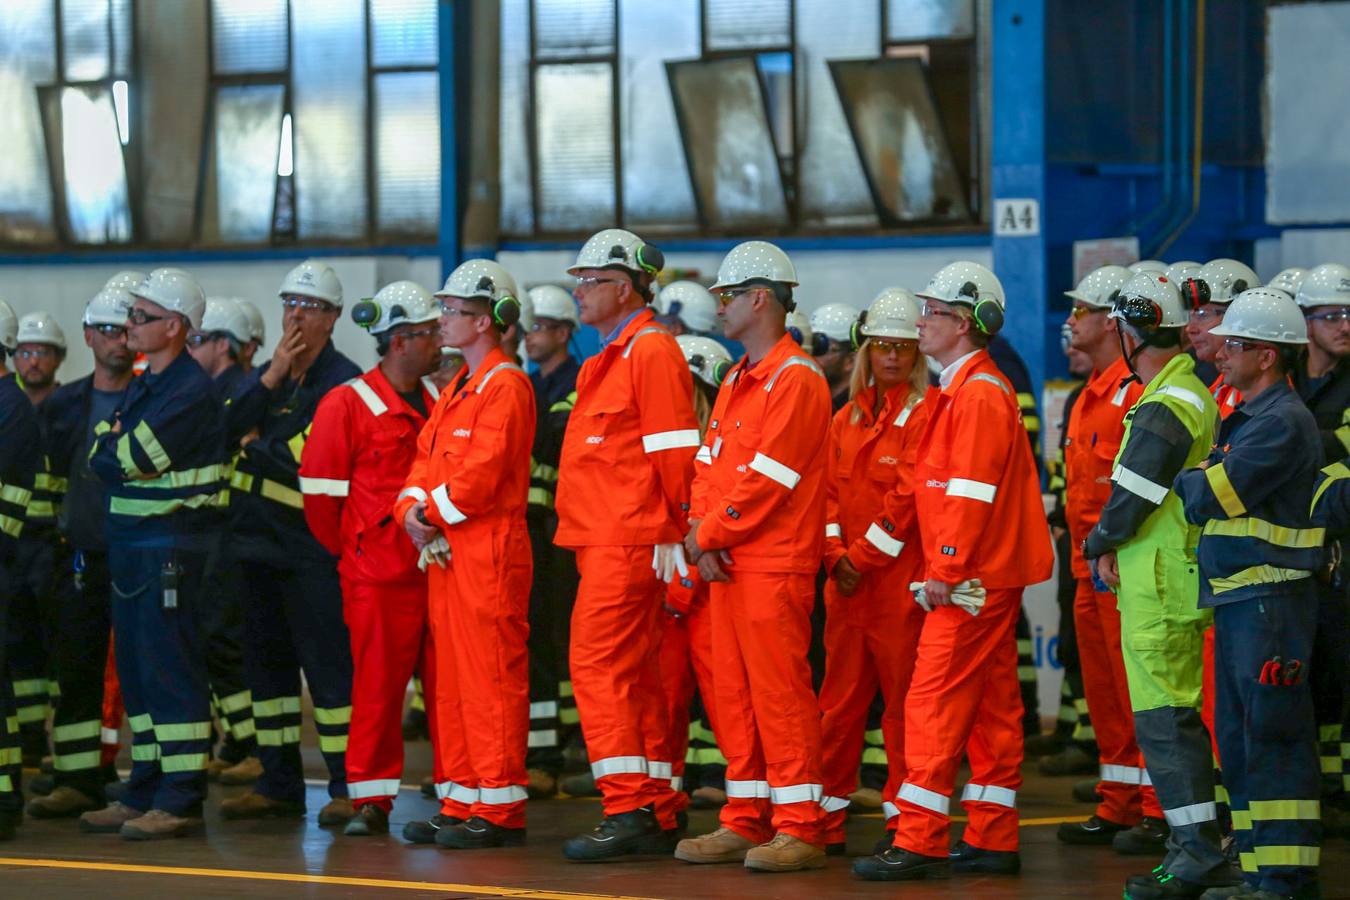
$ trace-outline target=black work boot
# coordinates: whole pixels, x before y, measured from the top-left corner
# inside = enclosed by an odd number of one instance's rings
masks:
[[[432,844],[436,842],[436,836],[440,830],[462,824],[465,820],[439,813],[427,820],[409,822],[404,827],[402,833],[403,839],[413,844]]]
[[[997,851],[974,847],[961,839],[949,854],[952,871],[959,874],[1017,875],[1021,869],[1020,854],[1015,851]]]
[[[644,807],[632,811],[605,817],[591,832],[571,839],[564,843],[562,850],[564,856],[574,861],[589,862],[601,862],[640,852],[643,847],[649,845],[649,839],[663,833],[650,808]]]
[[[450,849],[483,849],[524,845],[526,833],[526,828],[507,828],[488,821],[478,816],[474,816],[464,822],[439,829],[435,835],[435,843],[440,847]]]
[[[344,835],[349,836],[370,836],[383,835],[389,833],[389,813],[375,803],[368,803],[359,807],[355,816],[344,826]]]
[[[1068,822],[1059,824],[1057,836],[1061,842],[1072,845],[1110,845],[1116,834],[1127,831],[1129,826],[1104,819],[1094,815],[1084,822]]]
[[[892,846],[882,854],[856,859],[852,867],[854,875],[860,879],[872,881],[893,881],[949,878],[952,870],[949,858],[925,856]]]
[[[1114,851],[1123,855],[1160,855],[1166,852],[1166,843],[1170,830],[1164,818],[1146,817],[1133,827],[1116,833],[1111,842]]]
[[[1165,872],[1161,864],[1147,875],[1133,876],[1128,879],[1123,894],[1123,900],[1195,900],[1207,891],[1209,886],[1186,881]]]

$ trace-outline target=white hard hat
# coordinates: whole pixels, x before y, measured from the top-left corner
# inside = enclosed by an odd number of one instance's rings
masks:
[[[17,347],[17,333],[18,327],[17,318],[12,308],[4,300],[0,300],[0,345],[4,350],[12,352]]]
[[[1169,266],[1162,261],[1149,259],[1136,261],[1128,266],[1129,271],[1133,274],[1141,272],[1153,272],[1161,274],[1165,274]]]
[[[125,326],[133,300],[131,296],[125,289],[105,287],[88,302],[81,323],[86,326],[108,325]]]
[[[455,297],[463,299],[480,299],[489,303],[494,321],[504,329],[518,321],[527,329],[531,323],[527,318],[526,303],[528,298],[522,299],[518,292],[515,279],[503,266],[493,260],[481,259],[470,259],[462,263],[450,274],[442,288],[434,293],[436,297]]]
[[[1304,344],[1308,343],[1306,322],[1300,309],[1290,296],[1282,290],[1258,287],[1244,291],[1230,304],[1222,322],[1210,331],[1211,335],[1283,344]]]
[[[1145,330],[1177,328],[1184,327],[1190,319],[1176,286],[1163,275],[1147,271],[1134,274],[1118,291],[1109,316]]]
[[[1182,260],[1170,264],[1164,274],[1181,292],[1186,281],[1197,276],[1203,267],[1201,263],[1189,260]]]
[[[664,267],[664,258],[659,249],[646,243],[634,233],[623,229],[611,228],[600,231],[587,240],[580,250],[574,264],[567,269],[568,274],[575,275],[586,269],[620,268],[638,274],[645,272],[654,275]]]
[[[146,276],[143,272],[132,270],[122,270],[110,277],[105,284],[105,288],[130,291],[144,281]]]
[[[529,299],[533,306],[535,320],[542,318],[570,322],[575,328],[579,323],[576,304],[571,294],[562,287],[551,284],[543,284],[530,289],[527,293]]]
[[[1217,258],[1206,263],[1194,277],[1195,285],[1177,285],[1192,305],[1199,306],[1208,303],[1230,303],[1245,290],[1261,286],[1261,280],[1251,268],[1236,260],[1225,258]]]
[[[343,291],[340,281],[331,266],[319,260],[309,259],[296,266],[287,273],[278,291],[278,296],[295,295],[321,300],[341,308],[343,301]]]
[[[900,287],[891,287],[882,290],[872,301],[858,330],[862,336],[906,340],[918,340],[917,323],[920,313],[918,301],[911,291]]]
[[[682,351],[692,373],[713,388],[719,387],[733,364],[729,351],[722,345],[713,339],[696,335],[678,335],[676,340]]]
[[[247,318],[234,299],[221,297],[208,297],[199,331],[207,333],[224,332],[241,343],[246,343],[251,337],[251,328]]]
[[[17,340],[18,344],[45,344],[65,351],[67,345],[63,330],[52,316],[45,312],[33,312],[22,316],[18,321]]]
[[[396,326],[406,324],[419,324],[434,321],[439,318],[440,313],[430,292],[419,284],[408,280],[399,280],[391,283],[380,289],[373,298],[365,299],[353,305],[352,320],[373,335],[383,334]]]
[[[1318,266],[1309,271],[1302,281],[1296,294],[1296,300],[1300,307],[1307,308],[1326,306],[1350,306],[1350,268],[1338,263],[1327,263]]]
[[[1272,279],[1265,286],[1281,290],[1293,297],[1297,296],[1301,283],[1308,273],[1307,269],[1296,267],[1290,267],[1282,270]]]
[[[261,345],[265,340],[265,322],[258,308],[250,301],[240,298],[233,298],[250,323],[250,339],[255,340]]]
[[[786,330],[793,338],[808,354],[812,354],[814,349],[813,332],[810,326],[808,318],[800,312],[794,311],[786,314],[785,321]]]
[[[848,343],[851,339],[851,332],[860,315],[860,310],[848,304],[842,303],[829,303],[819,307],[812,312],[810,318],[811,327],[814,332],[823,334],[835,342]]]
[[[521,332],[528,332],[533,330],[535,321],[535,312],[534,303],[528,291],[518,297],[519,311],[517,322]]]
[[[715,282],[710,289],[715,292],[727,288],[742,285],[752,280],[761,280],[795,286],[798,282],[794,266],[785,252],[775,245],[764,241],[748,241],[735,246],[724,258],[719,267]]]
[[[1133,276],[1129,269],[1116,265],[1105,265],[1093,270],[1082,278],[1074,289],[1064,293],[1069,298],[1097,309],[1110,309],[1114,294]]]
[[[128,292],[135,298],[142,298],[187,318],[194,329],[199,329],[206,304],[206,298],[200,286],[190,274],[180,268],[159,268],[152,271],[142,283]]]
[[[709,291],[701,285],[691,281],[683,280],[673,282],[662,289],[658,297],[658,303],[662,314],[678,317],[689,330],[706,334],[715,330],[717,302]]]

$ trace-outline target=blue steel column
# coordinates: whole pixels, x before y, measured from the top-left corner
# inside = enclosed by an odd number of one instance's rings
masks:
[[[457,73],[465,71],[465,67],[458,65],[459,32],[468,28],[467,15],[456,15],[465,11],[458,0],[438,0],[438,11],[440,156],[441,160],[440,215],[437,246],[442,267],[441,278],[445,278],[461,262],[462,242],[459,208],[459,175],[465,162],[461,157],[457,131],[459,115],[457,97],[466,94],[458,91]]]
[[[1048,338],[1047,220],[1052,211],[1046,208],[1046,179],[1045,0],[994,0],[992,31],[992,182],[994,198],[1030,198],[1040,203],[1040,234],[1024,237],[992,237],[993,263],[1008,296],[1008,319],[1004,332],[1027,363],[1039,399],[1048,363],[1047,353],[1052,345]]]

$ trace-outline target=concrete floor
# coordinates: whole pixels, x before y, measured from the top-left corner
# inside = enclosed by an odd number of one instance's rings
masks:
[[[390,837],[355,839],[317,828],[312,818],[327,798],[323,788],[311,787],[309,820],[226,823],[218,815],[219,800],[247,789],[213,786],[207,813],[207,837],[149,844],[126,843],[115,836],[81,835],[73,822],[25,821],[17,840],[0,845],[0,898],[169,898],[282,897],[533,898],[634,897],[657,898],[798,898],[891,896],[897,892],[913,898],[1119,898],[1124,878],[1156,865],[1152,858],[1123,858],[1106,848],[1069,848],[1055,841],[1055,826],[1064,819],[1086,817],[1092,809],[1068,798],[1073,779],[1051,779],[1029,772],[1018,802],[1023,819],[1023,874],[1016,878],[955,878],[948,882],[891,885],[860,882],[851,877],[848,858],[832,858],[824,871],[782,875],[755,874],[736,866],[696,867],[665,859],[584,866],[566,862],[559,853],[560,841],[592,826],[600,815],[598,800],[559,799],[531,804],[527,847],[469,853],[410,846],[396,836],[407,821],[432,815],[437,807],[412,786],[429,770],[426,743],[409,744],[408,784],[396,803]],[[1325,900],[1350,900],[1350,843],[1334,839],[1323,849],[1322,866]],[[854,816],[847,829],[850,853],[865,853],[883,827],[879,816]],[[693,811],[691,833],[714,829],[715,811]],[[312,776],[321,776],[319,759],[311,747],[306,753]]]

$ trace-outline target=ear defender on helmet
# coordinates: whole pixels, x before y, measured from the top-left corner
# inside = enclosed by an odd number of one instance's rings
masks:
[[[794,342],[800,346],[803,341],[803,333],[797,326],[789,325],[786,329],[787,333],[791,336]]]
[[[364,329],[368,329],[380,319],[381,310],[380,305],[372,299],[364,299],[355,304],[352,309],[352,319],[355,324]]]
[[[979,331],[990,336],[998,333],[1004,325],[1004,312],[999,303],[991,298],[980,298],[978,285],[971,281],[966,281],[957,292],[957,298],[968,298],[972,311],[972,320]]]
[[[657,247],[645,243],[639,246],[635,254],[635,261],[646,272],[654,276],[664,267],[665,262],[663,254]]]
[[[491,309],[491,315],[494,322],[504,331],[508,329],[519,321],[521,313],[521,305],[515,297],[507,295],[493,302]]]
[[[1136,328],[1147,329],[1157,328],[1161,323],[1163,316],[1163,310],[1158,304],[1148,298],[1136,296],[1118,297],[1115,308],[1119,315],[1127,324]]]
[[[866,338],[861,329],[865,325],[867,317],[867,310],[863,309],[856,320],[850,325],[849,334],[849,343],[852,350],[856,352],[860,349]]]
[[[1195,277],[1187,280],[1181,285],[1183,297],[1192,309],[1197,309],[1210,301],[1211,294],[1208,284],[1202,280]],[[1240,283],[1245,285],[1245,281]]]
[[[810,352],[813,357],[819,357],[824,355],[830,351],[830,340],[828,336],[822,332],[813,332]]]

